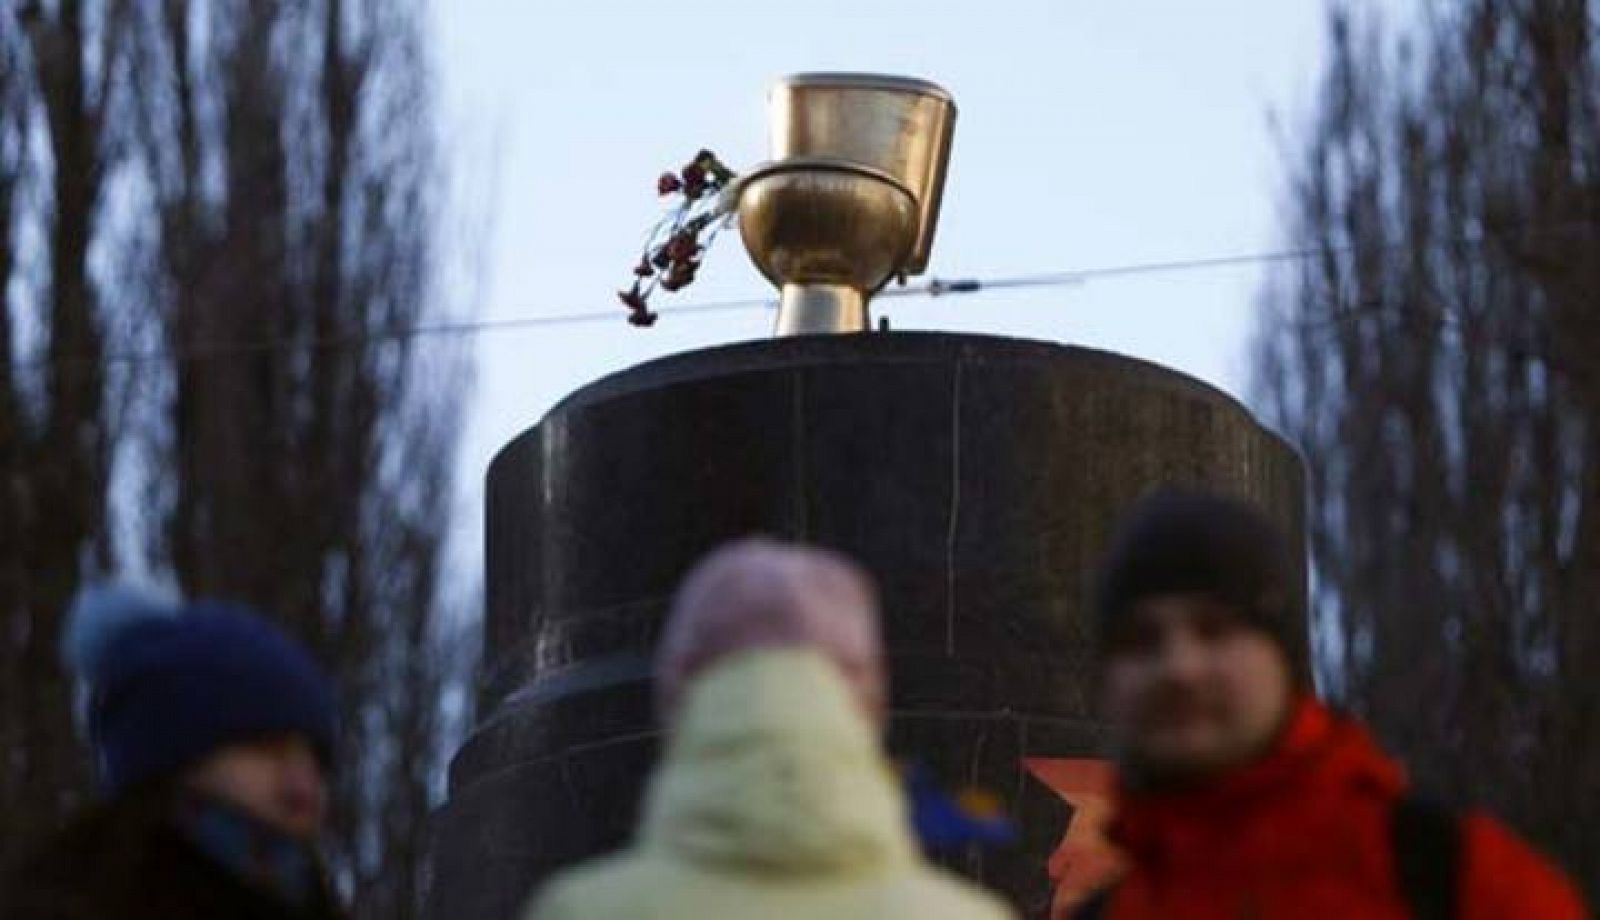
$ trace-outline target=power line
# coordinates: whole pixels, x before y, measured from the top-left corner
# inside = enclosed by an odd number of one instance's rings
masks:
[[[626,312],[621,309],[421,324],[392,329],[334,335],[306,340],[283,339],[248,342],[193,342],[176,349],[151,349],[110,352],[96,358],[84,355],[45,356],[18,362],[7,362],[0,367],[29,368],[84,366],[121,366],[197,360],[302,349],[331,350],[436,336],[459,336],[537,328],[561,327],[606,322],[623,323]],[[1134,263],[995,278],[931,279],[925,282],[886,288],[875,299],[919,297],[933,298],[1002,290],[1079,286],[1096,281],[1185,273],[1301,261],[1310,258],[1352,253],[1354,246],[1331,246]],[[671,316],[692,316],[775,308],[776,300],[766,297],[683,304],[667,309]],[[1594,230],[1594,223],[1586,221],[1523,232],[1526,237]],[[1440,240],[1436,245],[1482,245],[1492,240],[1478,236]],[[1377,249],[1384,252],[1406,248],[1409,243],[1398,243]]]
[[[107,353],[99,358],[77,355],[38,358],[12,363],[11,367],[38,368],[49,366],[119,366],[178,361],[192,361],[294,349],[329,350],[433,336],[453,336],[622,321],[626,315],[620,309],[487,320],[446,322],[301,340],[282,339],[251,342],[190,343],[174,351],[150,349]],[[874,298],[938,297],[1010,289],[1076,286],[1092,281],[1131,276],[1192,271],[1270,263],[1305,257],[1310,251],[1296,250],[1186,260],[1142,263],[988,279],[938,279],[885,289]],[[683,304],[667,309],[671,316],[690,316],[743,311],[760,308],[775,309],[776,300],[769,297]]]
[[[73,355],[52,358],[47,356],[9,365],[21,368],[81,365],[134,365],[178,360],[187,361],[297,349],[330,350],[434,336],[455,336],[543,327],[576,325],[606,321],[622,322],[626,314],[618,310],[581,312],[489,320],[468,320],[420,324],[396,329],[318,337],[310,339],[283,339],[248,342],[209,342],[190,343],[178,349],[150,349],[107,353],[99,358]],[[771,305],[771,300],[745,299],[685,305],[674,309],[673,313],[702,314],[740,310]]]
[[[993,290],[1044,287],[1075,286],[1095,281],[1129,277],[1188,272],[1296,261],[1322,254],[1322,250],[1310,249],[1286,250],[1179,260],[1149,262],[1018,276],[988,280],[976,279],[949,281],[934,279],[922,284],[886,290],[877,297],[922,296],[938,297],[948,294],[974,293]]]

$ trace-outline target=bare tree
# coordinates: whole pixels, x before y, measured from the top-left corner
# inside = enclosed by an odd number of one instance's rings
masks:
[[[1591,298],[1600,281],[1600,63],[1592,43],[1597,13],[1586,0],[1468,0],[1432,8],[1415,36],[1392,42],[1375,22],[1340,6],[1330,15],[1331,61],[1289,193],[1291,237],[1318,255],[1269,285],[1258,367],[1258,391],[1271,419],[1302,447],[1308,463],[1322,683],[1365,714],[1428,786],[1454,797],[1488,804],[1552,849],[1600,895],[1600,686],[1589,676],[1600,663],[1600,629],[1591,608],[1600,580],[1600,376],[1594,363],[1600,326]]]
[[[332,851],[339,877],[363,916],[406,917],[414,910],[421,825],[438,786],[453,727],[439,700],[464,679],[470,645],[443,574],[465,360],[447,341],[411,335],[451,301],[438,282],[441,167],[434,140],[422,0],[57,0],[0,7],[0,453],[0,825],[0,862],[53,828],[85,795],[90,777],[73,730],[71,686],[55,661],[60,615],[82,577],[129,565],[171,572],[191,593],[244,599],[280,617],[334,667],[345,695]]]
[[[401,0],[212,3],[168,0],[145,33],[139,68],[146,154],[161,228],[162,320],[172,361],[171,424],[151,450],[176,469],[163,543],[178,576],[194,591],[247,598],[285,617],[336,666],[346,697],[336,812],[338,864],[365,915],[403,918],[415,904],[416,842],[442,761],[437,701],[461,661],[441,583],[442,549],[450,518],[457,410],[463,379],[459,357],[433,342],[428,353],[406,332],[433,314],[441,294],[436,285],[439,172],[428,106],[430,90],[419,5]]]
[[[4,451],[5,476],[0,492],[0,672],[0,749],[0,812],[7,818],[0,859],[15,855],[18,844],[53,826],[61,813],[82,798],[87,766],[73,736],[71,686],[56,665],[55,645],[60,615],[82,574],[109,565],[108,489],[112,459],[113,413],[101,356],[105,348],[106,323],[101,294],[92,277],[90,254],[101,234],[107,175],[119,159],[110,129],[126,31],[123,6],[62,0],[49,8],[32,2],[0,12],[0,291],[5,295],[0,322],[0,450]]]

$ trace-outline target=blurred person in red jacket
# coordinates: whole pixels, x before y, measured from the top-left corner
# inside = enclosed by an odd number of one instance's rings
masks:
[[[1249,504],[1217,496],[1167,491],[1145,498],[1122,523],[1101,573],[1096,601],[1102,661],[1101,702],[1117,754],[1119,803],[1110,836],[1129,861],[1125,877],[1078,908],[1076,916],[1126,920],[1141,918],[1293,918],[1582,918],[1588,915],[1574,886],[1543,858],[1487,814],[1446,810],[1412,794],[1401,768],[1380,750],[1364,728],[1316,700],[1294,639],[1300,609],[1290,545],[1266,516]]]

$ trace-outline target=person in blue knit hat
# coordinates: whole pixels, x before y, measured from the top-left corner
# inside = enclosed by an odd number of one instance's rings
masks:
[[[328,809],[327,779],[336,739],[336,704],[332,683],[305,650],[257,613],[242,605],[216,601],[183,601],[115,585],[87,590],[74,601],[62,639],[62,659],[82,687],[84,729],[93,755],[100,800],[16,871],[0,914],[7,920],[223,917],[316,919],[340,916],[315,847]]]

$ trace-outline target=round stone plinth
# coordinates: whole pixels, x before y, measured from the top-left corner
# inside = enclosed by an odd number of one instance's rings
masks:
[[[893,684],[890,749],[925,764],[948,784],[976,783],[997,794],[1023,828],[1018,847],[959,858],[954,864],[1033,911],[1048,903],[1047,859],[1060,840],[1071,808],[1024,767],[1024,757],[1094,757],[1103,740],[1092,709],[1092,653],[1086,607],[1092,575],[1114,522],[1130,501],[1160,484],[1200,485],[1257,500],[1296,534],[1302,527],[1302,472],[1295,452],[1227,395],[1170,369],[1104,352],[986,336],[896,333],[766,340],[678,355],[629,369],[579,390],[500,452],[488,472],[487,603],[483,720],[451,766],[450,797],[435,823],[430,916],[505,916],[549,871],[626,843],[658,742],[649,683],[651,654],[672,590],[697,557],[727,539],[758,532],[827,545],[858,557],[880,579]]]

